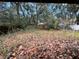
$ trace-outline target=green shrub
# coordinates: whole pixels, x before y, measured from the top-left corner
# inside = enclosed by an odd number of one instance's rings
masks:
[[[48,24],[48,28],[51,29],[51,28],[54,29],[58,29],[60,27],[58,26],[59,24],[58,20],[54,19],[53,19],[51,23]]]

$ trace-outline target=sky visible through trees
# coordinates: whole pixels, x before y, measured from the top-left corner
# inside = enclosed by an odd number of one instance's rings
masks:
[[[57,16],[59,18],[59,17],[63,17],[64,16],[64,17],[69,17],[69,15],[71,15],[71,17],[73,16],[73,17],[76,15],[72,14],[72,12],[70,13],[67,11],[67,4],[66,3],[65,4],[64,3],[61,5],[61,4],[58,5],[54,3],[47,3],[47,4],[50,4],[48,5],[48,10],[49,10],[49,12],[51,12],[53,15]],[[11,7],[11,3],[10,2],[6,2],[3,4],[3,7],[5,7],[5,9],[9,9]],[[32,5],[33,8],[32,8],[34,12],[34,14],[36,14],[36,11],[35,11],[36,10],[35,7],[36,7],[36,3],[31,3],[30,1],[29,5]],[[25,14],[27,14],[27,11],[26,10],[24,10],[24,8],[21,9],[23,9]],[[21,10],[19,11],[20,15],[23,15],[23,14]],[[0,7],[1,10],[4,8]],[[75,13],[78,14],[79,12]],[[4,4],[6,4],[5,6]],[[63,14],[61,15],[61,14]],[[64,15],[62,16],[62,15]]]

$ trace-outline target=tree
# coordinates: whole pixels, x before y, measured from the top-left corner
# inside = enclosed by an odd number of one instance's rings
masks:
[[[70,13],[74,14],[77,19],[76,21],[79,25],[79,15],[77,15],[77,13],[79,9],[79,5],[77,4],[68,4],[68,8],[67,8]]]

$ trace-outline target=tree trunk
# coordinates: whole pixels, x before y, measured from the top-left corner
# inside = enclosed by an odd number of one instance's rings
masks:
[[[77,18],[76,22],[79,26],[79,16],[75,17]]]
[[[36,27],[38,23],[38,15],[37,4],[36,5]]]

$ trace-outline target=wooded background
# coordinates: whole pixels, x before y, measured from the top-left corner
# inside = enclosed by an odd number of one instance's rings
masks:
[[[0,32],[4,31],[5,33],[8,29],[9,31],[17,28],[23,28],[21,29],[27,28],[27,26],[31,25],[33,26],[42,25],[43,28],[51,29],[49,28],[56,29],[60,29],[62,27],[66,29],[67,27],[68,29],[68,25],[76,23],[78,24],[79,22],[79,5],[77,4],[68,4],[64,3],[66,4],[62,3],[37,3],[23,2],[0,2],[0,30],[3,30]],[[59,24],[64,24],[63,26],[59,27]]]

